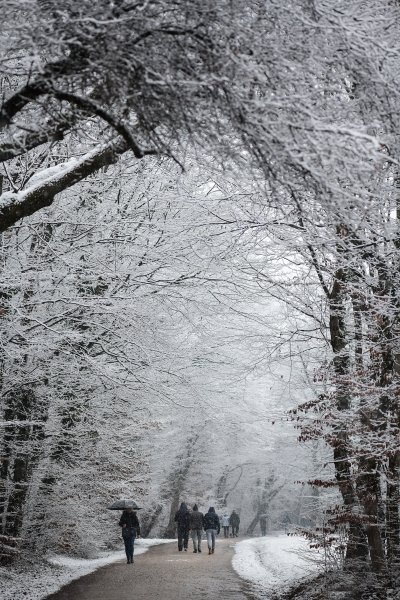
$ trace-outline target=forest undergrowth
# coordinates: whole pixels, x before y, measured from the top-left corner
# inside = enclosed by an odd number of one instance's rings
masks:
[[[400,600],[400,569],[395,570],[385,574],[375,574],[362,569],[358,570],[334,571],[322,574],[310,580],[304,581],[283,592],[276,594],[270,600]],[[267,596],[258,596],[262,598]]]

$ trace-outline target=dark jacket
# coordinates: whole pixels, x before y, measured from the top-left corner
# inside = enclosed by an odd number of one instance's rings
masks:
[[[140,526],[137,515],[135,512],[130,513],[124,510],[119,522],[119,525],[123,528],[122,533],[124,537],[127,535],[132,535],[136,536],[140,535]],[[125,525],[127,527],[122,527]]]
[[[240,518],[238,514],[234,511],[233,511],[229,518],[230,524],[231,526],[235,527],[239,527],[240,522]]]
[[[195,530],[201,530],[203,527],[203,517],[204,519],[203,513],[199,512],[197,507],[193,507],[193,512],[190,513],[190,520],[189,518],[190,529]]]
[[[219,518],[215,511],[213,507],[210,507],[209,511],[204,515],[203,520],[203,526],[205,530],[210,529],[216,529],[218,534],[220,531],[220,525]]]
[[[176,512],[174,521],[177,522],[178,528],[182,530],[189,530],[190,528],[190,514],[187,507],[185,503],[181,503],[181,505],[178,511]]]

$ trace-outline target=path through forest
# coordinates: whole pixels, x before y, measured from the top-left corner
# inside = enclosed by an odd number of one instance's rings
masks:
[[[234,545],[230,539],[218,539],[215,554],[209,556],[205,542],[202,554],[193,554],[191,545],[188,552],[178,552],[176,544],[168,544],[152,547],[147,553],[137,556],[133,565],[128,565],[124,562],[112,564],[70,583],[58,592],[49,596],[46,600],[133,600],[177,600],[216,599],[243,600],[254,597],[246,589],[246,583],[236,574],[231,565]]]

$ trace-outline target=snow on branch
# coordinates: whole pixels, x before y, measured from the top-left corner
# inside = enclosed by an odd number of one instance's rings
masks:
[[[129,149],[128,143],[120,138],[92,150],[79,159],[72,158],[65,163],[44,170],[39,181],[35,178],[35,184],[19,192],[5,192],[0,197],[0,231],[2,232],[22,218],[33,214],[37,211],[52,204],[55,196],[59,193],[89,176],[105,166],[115,163],[121,155]]]
[[[52,120],[47,123],[45,129],[41,131],[35,131],[26,133],[22,136],[14,136],[13,142],[5,142],[0,145],[0,163],[2,163],[22,155],[43,144],[50,142],[59,141],[63,139],[65,134],[71,129],[75,121],[75,117],[72,112],[69,114],[63,115],[62,119]]]
[[[64,92],[61,90],[54,90],[54,96],[60,100],[64,100],[76,105],[77,107],[95,114],[112,126],[126,142],[134,154],[137,159],[142,158],[145,154],[139,147],[128,128],[117,118],[105,110],[95,102],[85,97],[70,93]],[[151,153],[155,155],[156,151],[148,151],[147,154]]]

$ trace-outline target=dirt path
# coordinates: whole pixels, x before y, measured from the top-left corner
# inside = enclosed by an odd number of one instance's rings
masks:
[[[150,548],[148,552],[137,556],[133,565],[118,563],[102,568],[95,572],[71,583],[58,592],[48,597],[47,600],[199,600],[209,599],[218,600],[244,600],[251,597],[246,591],[246,585],[232,569],[233,543],[228,539],[218,539],[215,554],[209,556],[204,542],[202,554],[193,554],[191,546],[187,552],[177,552],[177,544],[167,544]]]

